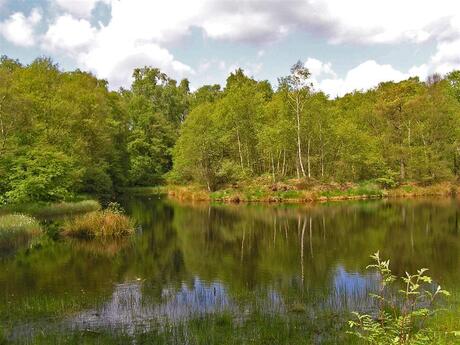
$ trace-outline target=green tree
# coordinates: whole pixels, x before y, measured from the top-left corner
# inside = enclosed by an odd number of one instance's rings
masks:
[[[286,97],[290,106],[295,113],[297,137],[297,145],[298,161],[303,177],[306,177],[305,169],[302,158],[301,131],[301,116],[306,102],[310,93],[310,87],[307,83],[307,81],[310,76],[309,70],[299,61],[291,67],[291,75],[279,79],[280,89],[285,91]],[[311,178],[311,172],[308,168],[308,177]]]

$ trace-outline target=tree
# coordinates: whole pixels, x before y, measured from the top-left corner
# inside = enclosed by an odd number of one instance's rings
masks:
[[[406,81],[398,83],[390,82],[381,84],[378,91],[378,98],[375,106],[377,112],[384,120],[386,125],[388,138],[388,148],[387,153],[391,155],[388,159],[393,159],[399,166],[400,179],[405,181],[407,173],[409,158],[411,154],[413,138],[413,130],[414,120],[411,115],[413,114],[410,110],[411,104],[416,96],[422,91],[423,86],[417,78],[411,78]]]
[[[209,191],[213,190],[219,185],[218,175],[223,159],[223,150],[220,141],[220,134],[216,125],[216,120],[214,112],[213,105],[209,103],[204,103],[193,110],[186,119],[183,125],[180,136],[174,149],[174,169],[181,179],[191,179],[200,182],[205,183]]]
[[[291,67],[291,74],[288,76],[280,78],[279,81],[280,89],[285,91],[289,103],[295,114],[296,119],[297,139],[297,143],[298,161],[303,177],[306,177],[305,169],[302,158],[301,135],[301,115],[310,92],[310,88],[307,84],[307,81],[311,74],[307,68],[299,61]],[[311,172],[308,168],[308,177],[311,178]]]
[[[72,196],[72,186],[74,182],[79,176],[81,172],[75,169],[75,162],[69,157],[51,147],[37,147],[28,150],[17,156],[10,163],[8,178],[8,190],[5,194],[7,201],[15,203],[33,201],[58,201]]]

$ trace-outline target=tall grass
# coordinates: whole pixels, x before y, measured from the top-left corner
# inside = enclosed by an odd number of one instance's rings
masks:
[[[131,187],[119,188],[119,192],[123,193],[132,194],[139,194],[143,195],[156,194],[162,194],[166,193],[163,186],[145,186],[141,187]]]
[[[113,237],[111,238],[123,237],[134,233],[134,225],[131,219],[120,212],[108,209],[107,210],[90,212],[65,221],[63,227],[63,235],[65,236],[90,239],[91,238],[96,238]]]
[[[94,200],[84,200],[76,202],[45,203],[37,203],[7,206],[5,209],[9,211],[19,212],[39,217],[49,217],[63,215],[68,215],[93,211],[99,210],[101,207],[98,201]]]
[[[8,250],[26,242],[33,237],[40,234],[42,230],[38,221],[32,217],[22,214],[10,214],[6,215],[0,216],[0,250]]]

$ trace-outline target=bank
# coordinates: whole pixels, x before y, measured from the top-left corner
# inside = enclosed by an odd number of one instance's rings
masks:
[[[436,197],[445,197],[458,195],[459,185],[453,182],[444,182],[427,185],[412,183],[405,183],[393,188],[384,188],[371,181],[360,183],[320,183],[310,184],[297,180],[290,180],[285,182],[279,182],[270,184],[244,183],[226,186],[218,190],[210,192],[200,185],[168,185],[156,190],[176,199],[194,201],[212,201],[228,203],[251,202],[294,203],[321,202],[345,200],[361,200],[370,199],[393,198]]]

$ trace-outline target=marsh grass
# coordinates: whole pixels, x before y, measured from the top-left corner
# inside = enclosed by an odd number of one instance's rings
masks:
[[[359,184],[358,184],[345,189],[337,189],[327,190],[320,193],[321,197],[332,198],[341,198],[341,197],[345,198],[350,197],[350,198],[357,197],[383,197],[383,191],[377,184],[370,182],[364,182]]]
[[[90,212],[82,215],[77,216],[71,219],[67,219],[62,226],[64,236],[89,239],[94,238],[114,238],[127,236],[134,233],[134,225],[132,220],[127,216],[120,212],[109,209],[106,210]]]
[[[84,200],[80,201],[72,202],[48,203],[39,203],[25,204],[5,206],[4,210],[18,212],[42,218],[52,217],[64,215],[69,215],[99,210],[101,207],[98,201],[94,200]]]
[[[87,329],[68,332],[38,332],[33,338],[28,340],[26,344],[146,344],[184,344],[195,345],[204,344],[209,345],[252,344],[256,345],[275,344],[295,345],[300,344],[354,344],[354,340],[339,330],[335,333],[330,332],[330,323],[335,323],[334,319],[321,321],[297,317],[289,322],[280,316],[270,316],[258,314],[252,315],[244,319],[236,319],[233,315],[225,313],[199,317],[173,324],[161,324],[152,323],[148,330],[136,330],[133,334],[122,330]],[[16,345],[20,342],[11,342]]]
[[[13,249],[27,242],[32,238],[42,233],[42,230],[39,222],[35,219],[29,216],[22,214],[10,214],[6,215],[0,216],[0,250],[8,250]]]
[[[165,193],[164,187],[162,186],[144,186],[142,187],[133,187],[119,188],[119,192],[129,194],[141,194],[139,195],[161,194]]]

